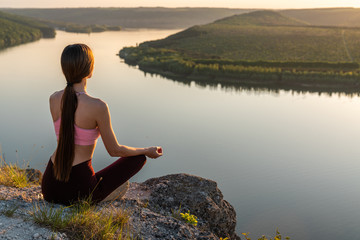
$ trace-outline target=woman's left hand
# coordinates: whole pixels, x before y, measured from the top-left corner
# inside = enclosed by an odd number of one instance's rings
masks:
[[[154,158],[154,159],[159,157],[163,155],[163,151],[162,147],[157,146],[155,147],[151,147],[147,148],[146,154],[145,155],[150,158]]]

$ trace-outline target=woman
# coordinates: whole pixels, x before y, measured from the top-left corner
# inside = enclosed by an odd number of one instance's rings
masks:
[[[155,158],[162,156],[162,149],[159,147],[137,148],[119,145],[112,129],[108,105],[100,99],[94,98],[87,94],[86,89],[87,79],[91,78],[94,65],[94,59],[91,49],[83,43],[66,46],[61,56],[61,62],[62,70],[67,82],[67,86],[64,90],[56,92],[50,96],[50,109],[53,120],[58,141],[57,148],[50,158],[42,179],[42,192],[45,200],[68,205],[81,199],[90,199],[94,202],[114,199],[124,183],[141,169],[146,161],[146,157]],[[97,139],[100,135],[110,156],[121,158],[99,172],[95,173],[91,163]]]

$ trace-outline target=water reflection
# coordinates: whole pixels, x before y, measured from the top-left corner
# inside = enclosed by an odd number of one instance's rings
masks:
[[[181,85],[190,87],[194,86],[201,89],[207,89],[217,91],[219,90],[230,93],[233,92],[243,92],[251,94],[270,94],[273,96],[279,95],[281,91],[289,92],[293,95],[305,94],[310,93],[314,93],[320,96],[328,96],[330,97],[335,96],[342,97],[340,96],[355,97],[360,97],[360,86],[358,87],[339,86],[335,87],[319,86],[304,86],[280,84],[272,83],[270,84],[258,82],[224,82],[220,80],[203,79],[201,80],[190,80],[183,77],[165,76],[161,74],[147,71],[137,67],[138,66],[128,65],[131,67],[136,68],[143,71],[145,77],[149,76],[153,78],[158,77],[162,79],[170,80],[177,83],[181,83]]]

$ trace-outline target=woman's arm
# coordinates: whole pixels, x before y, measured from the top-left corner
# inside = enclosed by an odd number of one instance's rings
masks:
[[[108,107],[106,103],[100,100],[99,99],[99,103],[96,109],[96,119],[100,132],[103,141],[106,149],[110,155],[110,156],[115,157],[124,157],[140,155],[145,155],[151,158],[156,158],[162,156],[162,151],[161,147],[136,148],[123,145],[120,145],[117,140],[112,128],[111,121],[110,113]]]

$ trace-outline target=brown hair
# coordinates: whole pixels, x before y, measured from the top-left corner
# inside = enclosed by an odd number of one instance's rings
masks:
[[[61,64],[62,70],[67,82],[67,85],[62,96],[61,111],[61,121],[59,135],[58,145],[55,157],[54,166],[54,175],[57,180],[67,182],[70,177],[70,173],[74,159],[75,147],[74,133],[75,116],[75,112],[77,108],[77,101],[78,101],[76,93],[72,86],[76,83],[80,83],[83,79],[92,73],[94,64],[94,58],[91,50],[86,44],[74,44],[66,46],[64,49],[61,56]]]

